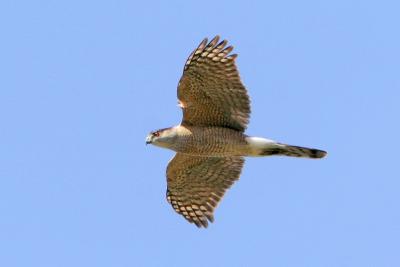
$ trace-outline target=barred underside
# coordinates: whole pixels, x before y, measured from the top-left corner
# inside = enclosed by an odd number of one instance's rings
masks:
[[[167,168],[167,181],[168,185],[167,192],[167,199],[177,213],[181,214],[184,218],[200,227],[208,227],[208,221],[213,222],[214,219],[213,214],[214,210],[223,196],[226,190],[239,178],[244,161],[243,157],[200,157],[177,153],[170,162]]]
[[[237,69],[235,63],[236,54],[230,54],[234,47],[230,46],[226,47],[228,41],[224,40],[218,43],[219,37],[217,36],[207,44],[207,39],[204,39],[199,46],[189,57],[185,65],[183,74],[178,86],[178,94],[179,104],[183,110],[183,116],[182,125],[213,126],[219,126],[244,131],[248,124],[250,113],[250,101],[246,89],[242,83]]]

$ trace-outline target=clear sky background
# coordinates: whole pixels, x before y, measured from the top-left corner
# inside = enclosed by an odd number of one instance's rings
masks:
[[[400,1],[154,1],[29,1],[7,0],[0,4],[0,266],[22,266],[75,267],[86,266],[259,266],[400,266],[400,176],[399,172],[400,28]],[[320,148],[330,152],[324,161],[277,157],[248,159],[240,179],[226,195],[216,211],[215,222],[206,229],[198,229],[175,213],[165,199],[166,183],[165,168],[173,152],[144,144],[148,131],[179,124],[182,112],[176,105],[176,88],[186,58],[204,37],[212,37],[217,34],[229,40],[239,55],[237,63],[252,100],[252,115],[247,134],[262,136],[292,144]]]

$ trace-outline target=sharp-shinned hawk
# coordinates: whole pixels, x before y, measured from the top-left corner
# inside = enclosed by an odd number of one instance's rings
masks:
[[[227,40],[220,41],[218,35],[209,42],[205,38],[191,54],[187,60],[178,87],[178,102],[183,111],[183,118],[180,125],[152,132],[146,137],[146,142],[176,151],[174,158],[169,162],[166,173],[167,179],[167,200],[177,212],[199,227],[208,227],[208,221],[213,222],[213,214],[214,210],[228,188],[239,178],[244,162],[244,156],[262,156],[279,155],[295,157],[320,158],[325,156],[327,152],[320,150],[283,144],[264,138],[247,136],[244,132],[249,121],[250,109],[250,102],[246,89],[242,83],[235,62],[236,54],[231,54],[233,46],[227,46]]]

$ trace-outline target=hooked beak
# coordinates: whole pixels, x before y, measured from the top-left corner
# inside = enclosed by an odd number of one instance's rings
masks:
[[[151,138],[151,136],[147,136],[146,139],[146,145],[151,144],[152,143]]]

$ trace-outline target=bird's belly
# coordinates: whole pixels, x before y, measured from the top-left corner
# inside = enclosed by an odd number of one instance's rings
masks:
[[[191,134],[182,137],[178,142],[180,145],[176,149],[177,152],[193,155],[202,156],[242,156],[247,154],[248,146],[243,133],[238,131],[227,128],[215,127],[187,127]]]

